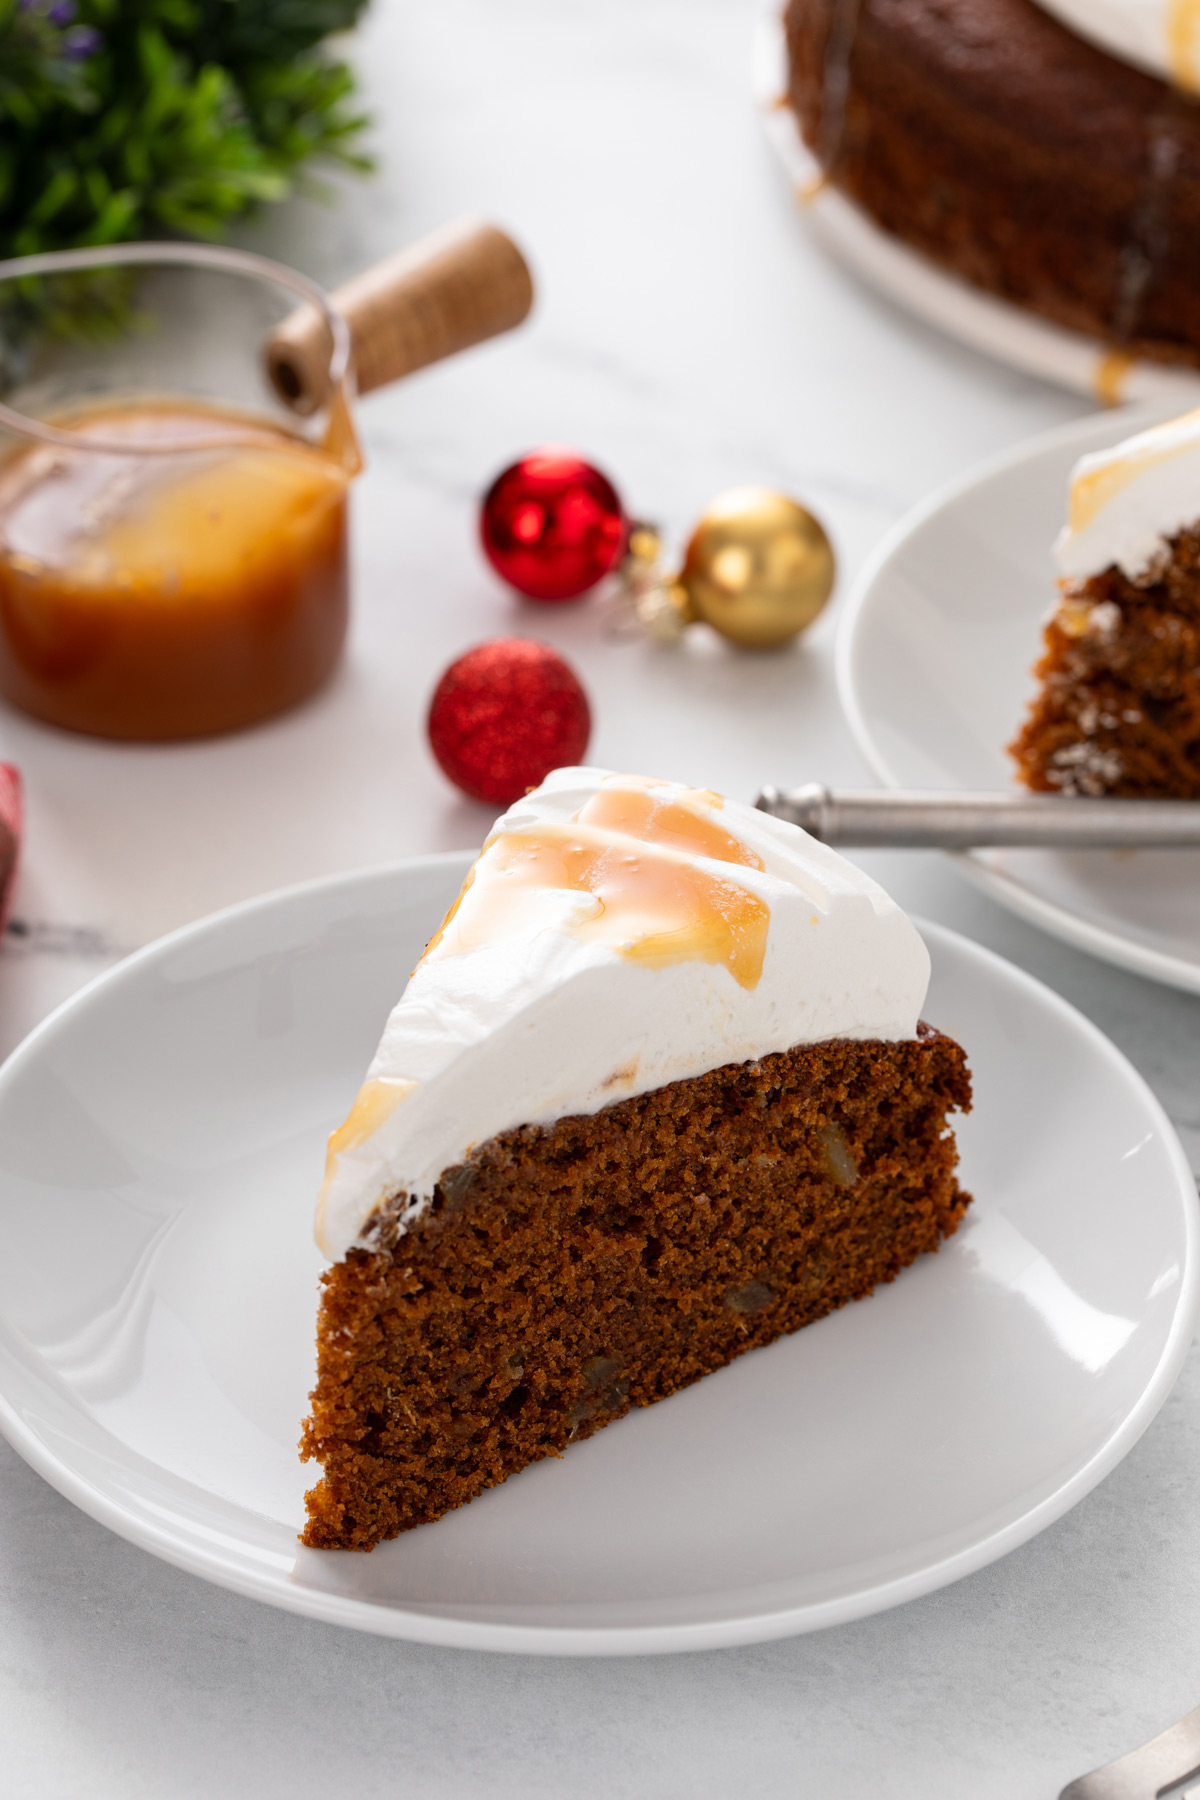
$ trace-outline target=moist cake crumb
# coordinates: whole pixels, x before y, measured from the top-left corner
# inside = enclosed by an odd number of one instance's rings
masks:
[[[1135,581],[1115,565],[1091,577],[1064,582],[1062,601],[1044,630],[1044,654],[1033,672],[1040,686],[1023,726],[1010,748],[1022,780],[1032,789],[1095,796],[1200,798],[1200,524],[1172,535],[1165,550]]]
[[[307,1545],[362,1550],[448,1512],[542,1457],[555,1456],[636,1406],[644,1406],[874,1290],[955,1230],[970,1199],[955,1182],[956,1148],[946,1115],[970,1108],[970,1080],[960,1046],[922,1023],[915,1038],[899,1041],[835,1039],[728,1065],[545,1127],[524,1126],[498,1135],[440,1178],[431,1207],[401,1234],[397,1222],[408,1196],[398,1194],[378,1213],[370,1247],[354,1247],[325,1273],[318,1331],[318,1376],[300,1448],[325,1471],[308,1497]]]

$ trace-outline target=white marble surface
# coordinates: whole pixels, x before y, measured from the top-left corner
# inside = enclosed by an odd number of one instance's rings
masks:
[[[760,135],[748,93],[753,0],[437,0],[379,0],[355,50],[379,122],[380,178],[345,190],[334,210],[297,204],[243,235],[331,282],[455,212],[480,211],[508,224],[528,247],[542,287],[536,321],[519,336],[369,401],[362,412],[371,467],[356,496],[357,625],[345,672],[315,705],[257,733],[205,745],[156,750],[85,744],[4,715],[0,751],[26,771],[31,829],[13,936],[0,959],[0,1048],[120,952],[212,908],[309,876],[480,839],[487,815],[447,789],[425,749],[422,712],[441,666],[474,641],[510,630],[544,636],[571,655],[594,697],[596,759],[751,795],[762,779],[857,779],[865,773],[838,713],[831,671],[835,608],[796,652],[760,660],[698,636],[678,656],[605,638],[595,607],[520,609],[495,585],[473,544],[475,495],[505,461],[539,440],[574,442],[610,469],[631,504],[681,536],[712,493],[736,482],[763,479],[804,495],[828,520],[847,575],[907,506],[974,461],[1080,410],[1079,402],[945,344],[856,286],[813,249]],[[1068,1777],[1143,1740],[1200,1698],[1200,1361],[1194,1356],[1166,1409],[1124,1465],[1066,1520],[993,1568],[904,1610],[821,1635],[746,1650],[655,1660],[561,1663],[428,1650],[323,1627],[239,1600],[152,1560],[77,1512],[0,1445],[0,1765],[6,1794],[116,1800],[221,1794],[489,1796],[877,1796],[893,1800],[1051,1800]],[[1200,1003],[1090,961],[1006,917],[933,857],[871,859],[902,902],[970,933],[1042,976],[1095,1018],[1143,1070],[1200,1157]]]

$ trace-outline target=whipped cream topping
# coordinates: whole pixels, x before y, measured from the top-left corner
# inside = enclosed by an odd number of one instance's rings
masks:
[[[408,1195],[402,1228],[427,1207],[439,1177],[496,1134],[526,1123],[543,1125],[736,1062],[830,1038],[903,1039],[914,1035],[929,976],[928,951],[905,915],[870,878],[796,827],[706,791],[586,768],[558,770],[498,821],[452,910],[428,946],[390,1018],[351,1115],[332,1137],[317,1218],[317,1243],[333,1261],[369,1232],[373,1214],[390,1195]]]
[[[1200,410],[1127,438],[1111,449],[1083,456],[1072,471],[1067,522],[1053,549],[1060,576],[1081,579],[1098,574],[1115,565],[1134,581],[1149,572],[1167,550],[1167,539],[1200,520]]]
[[[1200,91],[1200,0],[1040,0],[1040,4],[1078,34],[1115,56],[1192,92]]]

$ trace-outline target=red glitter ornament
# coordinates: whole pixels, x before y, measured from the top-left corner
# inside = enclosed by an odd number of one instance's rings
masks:
[[[6,931],[20,858],[24,829],[22,780],[17,766],[0,762],[0,939]]]
[[[617,565],[625,545],[627,529],[623,508],[614,487],[601,472],[571,451],[549,448],[530,453],[505,470],[493,483],[482,503],[480,526],[484,552],[502,578],[528,598],[542,602],[559,602],[576,598],[597,583]]]
[[[428,720],[429,741],[440,766],[451,781],[474,799],[507,806],[540,783],[553,768],[579,763],[587,747],[591,720],[586,694],[569,666],[552,648],[530,640],[511,638],[488,641],[467,652],[445,671],[433,695]]]

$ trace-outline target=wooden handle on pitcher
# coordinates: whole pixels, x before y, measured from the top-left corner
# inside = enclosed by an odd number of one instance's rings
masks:
[[[350,328],[357,392],[366,393],[516,326],[530,313],[534,283],[518,246],[497,227],[471,218],[451,223],[350,279],[330,296]],[[313,307],[298,308],[271,333],[264,348],[267,371],[276,391],[297,413],[312,413],[329,399],[328,370],[331,348],[328,326]]]

